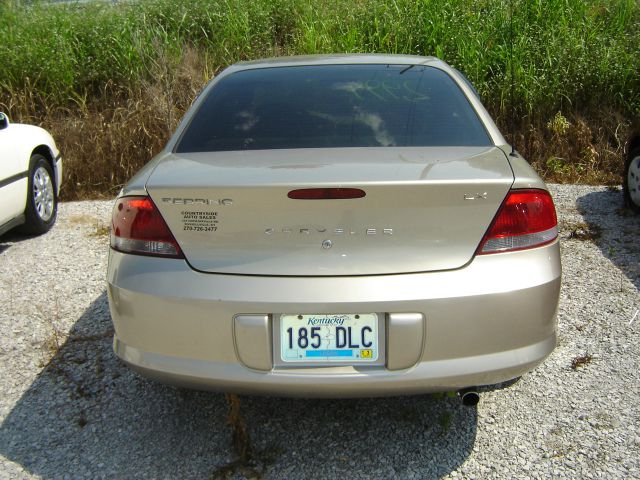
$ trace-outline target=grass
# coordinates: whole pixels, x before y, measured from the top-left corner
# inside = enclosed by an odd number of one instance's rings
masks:
[[[619,183],[620,155],[630,119],[640,114],[640,5],[634,0],[513,0],[512,5],[507,0],[340,0],[308,2],[301,0],[152,0],[113,5],[106,3],[19,6],[7,0],[0,2],[0,58],[0,108],[17,120],[41,124],[53,132],[68,162],[64,193],[69,198],[115,194],[120,185],[160,149],[201,87],[219,70],[235,61],[275,55],[345,52],[387,52],[439,56],[467,74],[505,134],[515,133],[516,146],[548,180]],[[512,93],[510,71],[515,74],[515,87]],[[513,18],[513,44],[509,32]]]
[[[57,356],[61,348],[65,341],[65,332],[59,327],[60,321],[58,297],[55,297],[55,301],[53,309],[50,311],[38,305],[35,305],[41,317],[50,330],[50,334],[44,341],[42,345],[45,352],[46,358],[43,358],[41,365],[47,365],[53,358]]]
[[[596,241],[602,236],[602,229],[597,225],[584,222],[577,222],[562,220],[561,218],[559,225],[562,232],[569,232],[565,238],[583,241]]]
[[[110,233],[110,225],[104,223],[98,218],[90,215],[84,214],[79,215],[72,215],[68,220],[69,224],[82,225],[88,225],[92,226],[92,230],[88,234],[88,236],[93,237],[108,237]]]

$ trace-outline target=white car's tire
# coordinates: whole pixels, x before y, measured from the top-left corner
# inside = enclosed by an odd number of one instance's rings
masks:
[[[28,182],[27,200],[24,214],[25,216],[25,224],[20,227],[21,232],[32,234],[41,234],[46,232],[54,225],[57,215],[57,200],[54,174],[51,166],[44,156],[37,154],[31,155]]]
[[[625,166],[623,186],[625,201],[630,208],[637,213],[640,213],[640,148],[636,148],[630,152],[626,161]]]
[[[625,163],[623,186],[624,195],[626,204],[636,213],[640,213],[640,148],[636,148],[630,152]]]

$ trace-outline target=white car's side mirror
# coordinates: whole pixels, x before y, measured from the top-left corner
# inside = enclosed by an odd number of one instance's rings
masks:
[[[2,112],[0,112],[0,130],[7,128],[9,124],[9,120],[7,115]]]

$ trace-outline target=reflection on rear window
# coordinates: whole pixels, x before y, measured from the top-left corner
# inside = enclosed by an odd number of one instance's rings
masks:
[[[239,71],[221,79],[208,93],[177,145],[176,152],[193,152],[270,149],[393,146],[486,146],[492,144],[474,110],[460,89],[446,73],[433,67],[397,65],[330,65],[324,66],[280,67]]]

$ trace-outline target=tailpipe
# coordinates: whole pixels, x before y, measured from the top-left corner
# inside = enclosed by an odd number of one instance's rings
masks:
[[[467,387],[469,388],[462,389],[457,392],[459,397],[460,397],[463,405],[469,407],[476,406],[478,403],[480,398],[476,387]]]

